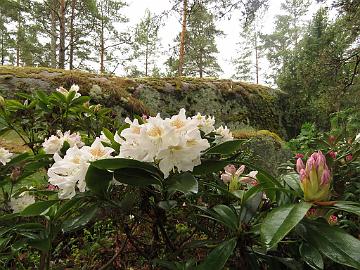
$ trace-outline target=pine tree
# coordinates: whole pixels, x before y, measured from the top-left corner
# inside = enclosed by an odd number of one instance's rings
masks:
[[[187,32],[185,40],[185,53],[183,71],[183,75],[190,76],[198,76],[201,78],[204,76],[217,76],[221,69],[217,62],[216,55],[218,51],[215,40],[215,37],[223,35],[223,32],[217,29],[214,22],[214,16],[207,10],[205,6],[197,2],[192,8],[189,15],[187,28]],[[172,50],[173,54],[167,61],[166,63],[169,69],[168,74],[174,74],[174,71],[179,69],[180,59],[177,55],[177,50],[176,50],[181,42],[181,33],[175,40],[177,44]]]
[[[145,12],[145,15],[140,22],[136,27],[134,33],[134,41],[132,44],[133,54],[133,58],[140,62],[142,67],[139,70],[139,76],[149,76],[150,72],[150,66],[154,65],[154,61],[158,51],[159,46],[159,42],[158,33],[159,25],[155,17],[151,14],[148,8]]]
[[[109,71],[110,66],[112,65],[115,59],[113,54],[114,50],[120,50],[122,45],[130,43],[128,34],[124,32],[120,32],[116,30],[114,23],[123,23],[129,20],[121,13],[121,9],[126,6],[126,3],[122,1],[112,0],[96,0],[97,16],[95,26],[94,36],[95,42],[95,51],[99,58],[99,66],[100,73],[104,73],[105,71]],[[119,64],[119,63],[114,67],[113,65],[113,70],[115,70]]]
[[[262,35],[261,38],[264,44],[263,47],[266,52],[267,58],[273,70],[269,76],[276,80],[276,75],[279,71],[283,70],[292,51],[297,45],[300,38],[305,29],[303,18],[307,12],[310,4],[310,0],[287,0],[280,5],[285,14],[283,15],[277,15],[275,21],[275,30],[273,33],[266,35]]]

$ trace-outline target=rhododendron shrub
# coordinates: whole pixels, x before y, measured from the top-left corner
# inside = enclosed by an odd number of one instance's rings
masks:
[[[0,148],[0,171],[3,200],[0,219],[0,262],[9,269],[43,269],[76,267],[67,263],[75,257],[66,251],[76,242],[86,242],[81,235],[92,230],[100,220],[111,220],[114,227],[109,230],[114,234],[106,239],[111,245],[101,247],[101,258],[92,267],[122,269],[130,268],[130,257],[134,256],[138,263],[147,267],[166,269],[284,269],[290,265],[297,269],[323,269],[325,264],[329,269],[360,268],[360,242],[356,237],[360,205],[345,198],[336,185],[344,166],[357,166],[360,145],[357,137],[353,138],[350,148],[338,147],[335,138],[329,145],[330,149],[320,148],[311,153],[298,153],[281,177],[276,177],[253,165],[242,150],[244,140],[234,139],[230,130],[225,125],[217,125],[215,117],[201,114],[187,115],[185,109],[165,119],[160,113],[150,116],[111,120],[108,108],[92,103],[89,97],[80,95],[78,86],[74,85],[68,89],[61,87],[49,95],[39,92],[27,102],[6,101],[0,113],[6,128],[22,136],[31,151],[21,154]],[[25,178],[39,170],[46,172],[46,183],[43,188],[24,186],[15,189]],[[23,261],[30,255],[39,254],[34,265]],[[88,262],[80,261],[83,268],[92,263],[94,256]],[[95,245],[85,249],[99,253]],[[11,115],[19,114],[18,120]],[[30,126],[22,124],[25,119]],[[32,120],[42,122],[35,125]]]

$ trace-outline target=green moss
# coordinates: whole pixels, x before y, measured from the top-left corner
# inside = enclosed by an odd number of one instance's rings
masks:
[[[219,125],[224,124],[233,129],[238,129],[250,125],[257,129],[265,129],[284,135],[280,118],[281,114],[277,108],[277,92],[267,87],[254,84],[210,78],[191,78],[187,77],[169,78],[125,78],[108,75],[101,75],[77,70],[69,71],[45,68],[21,67],[1,67],[0,72],[0,89],[4,89],[5,96],[10,96],[18,90],[31,92],[38,89],[53,91],[60,86],[68,88],[74,83],[79,85],[83,94],[92,94],[93,100],[115,109],[123,116],[135,114],[142,114],[153,115],[160,111],[165,117],[178,112],[181,108],[185,108],[189,115],[198,112],[215,116]]]

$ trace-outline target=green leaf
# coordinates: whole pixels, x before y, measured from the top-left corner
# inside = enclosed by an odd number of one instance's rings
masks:
[[[73,209],[71,208],[77,209],[78,205],[82,202],[82,198],[77,197],[73,197],[73,198],[67,201],[60,206],[56,212],[54,219],[58,218],[65,214],[70,210]]]
[[[52,208],[52,206],[60,201],[57,200],[49,200],[47,201],[38,201],[28,206],[21,212],[20,213],[21,216],[37,216],[47,212],[51,206]]]
[[[237,243],[237,239],[236,238],[232,238],[232,239],[226,241],[222,243],[213,250],[210,253],[207,257],[196,269],[201,270],[209,270],[207,269],[216,270],[222,270],[230,256],[232,255]]]
[[[227,141],[223,143],[216,145],[208,149],[205,153],[206,154],[217,154],[228,155],[233,153],[239,150],[241,147],[243,143],[243,140],[234,140],[230,141]]]
[[[99,169],[95,167],[92,165],[90,165],[87,171],[85,178],[85,180],[87,188],[96,194],[100,196],[105,196],[108,190],[111,181],[112,181],[113,177],[113,173],[103,169]]]
[[[119,169],[114,171],[114,178],[121,183],[130,185],[135,186],[140,186],[142,187],[154,184],[159,185],[161,185],[161,181],[158,178],[158,177],[151,173],[142,169],[132,168],[122,168],[124,169]]]
[[[330,259],[338,263],[358,269],[360,269],[360,241],[351,235],[340,229],[330,225],[326,223],[314,221],[306,221],[302,222],[299,230],[298,230],[302,237],[312,246],[324,255]]]
[[[303,202],[299,202],[301,203],[282,206],[275,209],[268,214],[262,224],[261,229],[261,236],[264,242],[268,248],[271,248],[284,238],[303,218],[312,205],[311,203]]]
[[[159,176],[159,178],[163,178],[163,175],[161,171],[157,168],[149,163],[130,159],[119,158],[116,158],[112,159],[104,159],[93,162],[92,163],[93,166],[100,169],[114,170],[126,168],[134,168],[139,169],[150,172],[151,173],[157,176]]]
[[[331,207],[333,208],[344,211],[352,213],[360,216],[360,204],[355,202],[345,201],[338,201]]]
[[[168,191],[171,192],[179,191],[185,194],[193,193],[197,193],[198,191],[198,182],[192,174],[188,172],[183,172],[185,173],[177,174],[173,175],[172,177],[166,180],[166,183]]]
[[[218,172],[225,169],[224,168],[224,167],[232,163],[233,163],[233,161],[229,161],[211,160],[202,160],[200,165],[194,167],[193,172],[194,175],[203,175]]]
[[[282,176],[282,181],[283,179],[288,186],[289,186],[299,194],[301,194],[303,193],[301,189],[300,184],[299,175],[296,173],[290,173]]]
[[[112,143],[114,140],[114,136],[111,131],[110,132],[107,128],[103,128],[102,131],[108,140],[109,139]]]
[[[84,226],[95,216],[99,209],[96,205],[94,205],[82,211],[83,212],[79,215],[68,219],[63,222],[62,227],[62,231],[65,232],[72,231]]]
[[[167,211],[172,209],[176,207],[177,205],[177,201],[175,200],[169,200],[165,201],[160,201],[158,204],[159,207]]]
[[[87,102],[91,99],[89,96],[81,96],[77,98],[72,100],[70,104],[73,106],[77,105],[81,105]]]
[[[300,254],[305,262],[307,264],[312,268],[316,270],[323,269],[324,267],[324,263],[321,255],[318,250],[311,246],[305,243],[302,243],[300,246],[299,250]]]
[[[36,239],[30,239],[27,241],[29,245],[40,250],[44,252],[47,252],[50,248],[51,243],[49,238],[40,238]]]
[[[195,206],[199,209],[206,213],[208,215],[201,215],[204,217],[209,218],[218,222],[224,225],[233,231],[237,231],[239,223],[238,222],[238,217],[234,209],[233,209],[226,205],[216,205],[211,209],[205,208],[207,207]]]

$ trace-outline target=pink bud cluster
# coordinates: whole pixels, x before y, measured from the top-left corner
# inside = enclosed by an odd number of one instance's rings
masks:
[[[310,201],[319,201],[328,199],[330,182],[331,178],[330,170],[327,165],[325,156],[320,151],[313,153],[306,162],[306,166],[303,162],[301,158],[298,158],[296,162],[296,169],[300,176],[300,184],[302,189],[304,193],[305,200]]]

